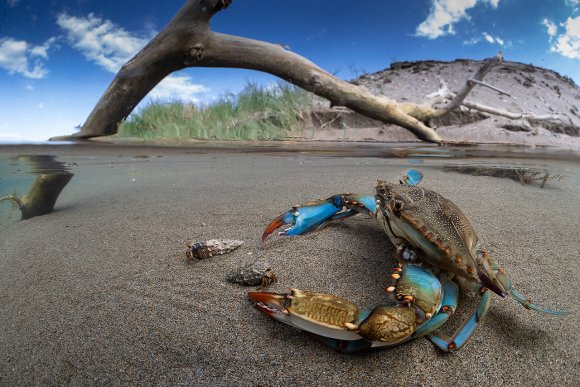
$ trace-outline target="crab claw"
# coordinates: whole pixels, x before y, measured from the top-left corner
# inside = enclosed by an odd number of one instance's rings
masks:
[[[375,210],[375,200],[373,195],[343,194],[338,194],[325,199],[311,202],[296,206],[274,219],[265,230],[262,237],[262,242],[277,229],[287,224],[291,225],[278,234],[282,236],[286,235],[288,236],[301,235],[311,231],[325,227],[329,222],[341,220],[359,213],[365,213],[371,215]]]
[[[449,314],[447,308],[455,309],[457,302],[457,285],[452,282],[446,283],[446,290],[449,294],[445,296],[441,283],[437,277],[416,265],[405,265],[390,276],[397,280],[396,285],[387,290],[394,293],[398,306],[378,306],[372,310],[361,310],[352,302],[330,294],[294,289],[288,294],[260,292],[249,292],[247,296],[255,302],[258,309],[274,319],[307,332],[329,347],[345,352],[352,352],[374,348],[393,346],[417,337],[429,334],[446,321]],[[445,304],[445,312],[439,315],[439,309]]]
[[[359,340],[363,338],[348,327],[354,327],[358,321],[360,312],[356,306],[347,300],[331,295],[295,289],[291,289],[291,294],[283,294],[263,292],[249,292],[247,296],[255,302],[258,309],[269,316],[279,321],[316,335],[339,340]]]
[[[273,220],[264,231],[262,238],[262,242],[277,229],[289,223],[290,227],[280,232],[279,235],[300,235],[313,230],[325,224],[330,219],[334,219],[336,214],[343,209],[343,204],[340,196],[336,195],[330,198],[309,203],[299,206],[295,206],[290,210],[282,214]]]
[[[293,211],[289,211],[274,219],[267,227],[264,231],[262,237],[262,242],[264,242],[269,235],[279,228],[286,224],[292,223],[293,219]]]
[[[285,309],[288,299],[287,295],[283,294],[264,292],[248,292],[248,297],[256,303],[256,306],[259,310],[273,318],[278,319],[276,316],[278,314],[286,314]]]

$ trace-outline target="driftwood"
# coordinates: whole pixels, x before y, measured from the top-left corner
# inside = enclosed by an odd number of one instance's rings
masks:
[[[466,108],[493,115],[504,117],[513,120],[521,120],[523,127],[527,127],[531,131],[532,127],[529,123],[530,121],[546,123],[557,123],[561,124],[572,123],[569,117],[562,114],[546,114],[540,115],[532,113],[520,112],[512,112],[483,104],[463,99],[459,104]],[[445,109],[459,99],[460,93],[455,93],[449,90],[445,81],[441,79],[441,84],[439,90],[426,96],[426,99],[430,101],[430,105],[434,107],[438,104],[446,102]],[[502,94],[510,95],[508,93],[482,82],[471,80],[470,81],[493,89]],[[460,107],[458,105],[454,107]]]
[[[412,106],[402,105],[382,97],[377,97],[362,89],[334,77],[304,58],[285,49],[279,45],[228,35],[212,32],[209,27],[209,21],[214,14],[229,5],[229,1],[209,0],[189,0],[160,34],[155,37],[146,47],[131,60],[123,66],[92,112],[76,137],[84,138],[116,133],[118,124],[124,119],[155,85],[172,72],[187,67],[199,66],[204,67],[228,67],[254,69],[271,73],[328,99],[335,105],[346,106],[363,114],[382,121],[393,122],[410,130],[419,137],[427,141],[439,142],[440,138],[435,132],[412,114]]]
[[[5,201],[11,201],[18,206],[21,212],[21,219],[23,220],[42,215],[52,212],[56,202],[61,192],[73,177],[73,173],[70,173],[66,164],[60,161],[56,160],[55,156],[47,155],[28,155],[24,156],[17,156],[14,160],[27,163],[33,173],[37,176],[32,186],[29,190],[27,194],[21,197],[15,194],[8,194],[0,197],[0,202]]]
[[[163,79],[174,71],[189,67],[226,67],[252,69],[270,73],[329,100],[333,106],[344,106],[370,118],[400,126],[407,129],[420,139],[431,142],[440,143],[445,141],[428,124],[430,119],[444,115],[460,106],[473,87],[497,64],[501,62],[501,56],[490,58],[473,78],[476,82],[468,81],[449,104],[438,110],[428,106],[409,103],[399,103],[386,97],[373,95],[366,89],[338,79],[306,59],[279,45],[210,31],[210,20],[213,15],[227,7],[232,0],[188,0],[164,29],[144,48],[122,67],[94,108],[78,134],[57,139],[86,138],[115,134],[119,125],[133,110],[140,101]]]
[[[10,194],[0,197],[0,201],[5,201],[10,200],[17,204],[21,212],[21,219],[23,220],[38,216],[47,214],[53,211],[54,206],[61,192],[73,177],[73,173],[60,173],[58,174],[42,174],[38,175],[32,187],[25,196],[19,197],[14,194]]]

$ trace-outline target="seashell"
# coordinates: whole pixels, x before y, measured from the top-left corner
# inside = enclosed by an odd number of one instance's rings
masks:
[[[248,286],[256,286],[260,285],[264,287],[269,285],[277,281],[277,277],[269,267],[263,263],[259,262],[254,262],[232,270],[226,274],[226,279],[230,282]]]
[[[238,240],[216,239],[192,243],[186,252],[187,257],[190,259],[206,259],[211,257],[215,255],[221,255],[226,254],[231,252],[243,244],[245,242]]]

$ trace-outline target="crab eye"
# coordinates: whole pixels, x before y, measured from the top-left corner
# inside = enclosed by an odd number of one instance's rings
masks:
[[[404,202],[399,200],[394,200],[393,207],[395,211],[400,211],[402,210],[404,206]]]

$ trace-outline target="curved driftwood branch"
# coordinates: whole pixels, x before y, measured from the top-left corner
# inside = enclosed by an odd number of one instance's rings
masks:
[[[437,143],[444,142],[438,134],[426,124],[431,118],[441,116],[458,107],[476,83],[467,82],[465,88],[458,94],[457,99],[441,110],[435,110],[428,106],[406,103],[398,103],[383,96],[373,95],[366,89],[338,79],[306,59],[278,45],[245,38],[212,32],[209,23],[212,16],[229,5],[232,0],[188,0],[167,26],[144,48],[132,59],[123,66],[96,105],[78,134],[57,139],[84,138],[115,134],[118,126],[133,110],[138,103],[163,79],[172,72],[188,67],[223,67],[244,68],[268,72],[327,99],[335,106],[344,106],[373,119],[395,124],[407,129],[420,139]],[[479,82],[495,63],[487,63],[474,78]]]

